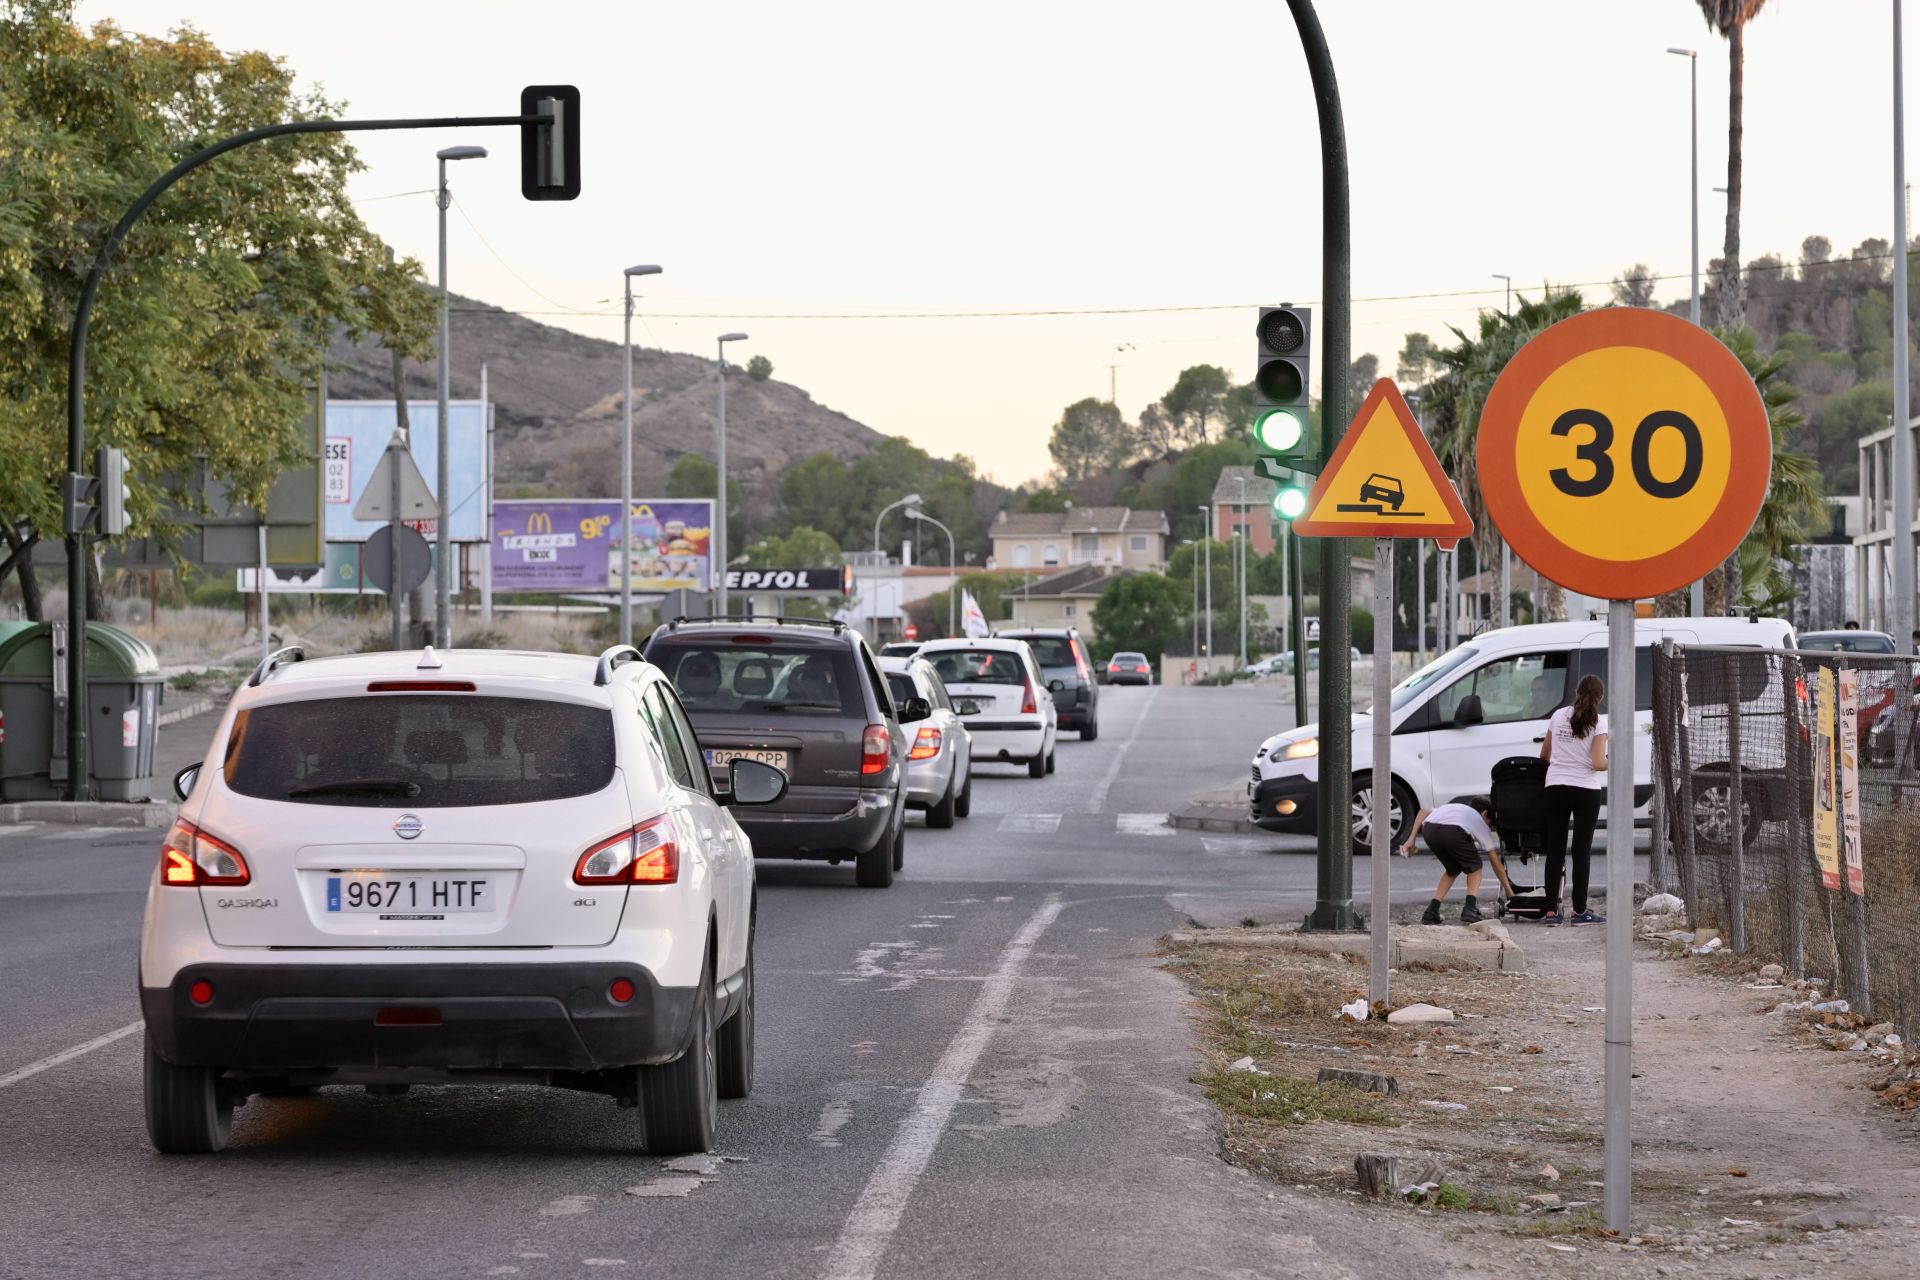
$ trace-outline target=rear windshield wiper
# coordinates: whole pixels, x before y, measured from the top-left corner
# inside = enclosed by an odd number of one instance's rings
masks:
[[[412,798],[420,794],[421,788],[417,782],[403,779],[351,779],[328,782],[290,789],[286,794],[289,799],[332,794],[389,794]]]

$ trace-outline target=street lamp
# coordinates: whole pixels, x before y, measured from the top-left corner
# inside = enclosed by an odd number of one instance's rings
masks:
[[[447,212],[452,200],[447,181],[447,162],[487,157],[487,149],[477,145],[447,147],[435,153],[438,161],[438,243],[440,310],[438,376],[436,491],[439,507],[437,531],[436,600],[434,642],[443,649],[451,645],[450,598],[451,521],[449,447],[450,328],[448,296]],[[396,580],[389,589],[398,592],[400,586]]]
[[[662,268],[657,265],[637,265],[626,268],[623,273],[623,430],[621,476],[621,534],[622,544],[619,643],[632,645],[632,516],[633,494],[632,349],[633,281],[635,277],[661,274]]]
[[[1691,287],[1689,320],[1698,327],[1701,320],[1700,295],[1700,238],[1699,231],[1697,50],[1670,46],[1666,51],[1670,54],[1688,58],[1690,66],[1691,167],[1690,194],[1691,220]],[[1704,612],[1704,583],[1696,580],[1690,588],[1690,614],[1700,617]]]
[[[949,635],[957,633],[957,563],[954,538],[951,530],[916,506],[911,506],[906,513],[909,518],[930,523],[945,533],[949,542]]]
[[[1505,286],[1505,298],[1503,308],[1503,315],[1511,315],[1511,300],[1512,288],[1510,275],[1498,273],[1491,273],[1492,278],[1501,279]]]
[[[1206,629],[1204,654],[1211,660],[1213,652],[1211,585],[1211,543],[1213,539],[1213,513],[1210,504],[1198,504],[1203,516],[1203,552],[1204,560]]]
[[[745,332],[729,332],[717,338],[718,372],[717,481],[716,485],[717,513],[713,535],[713,561],[718,575],[717,598],[720,615],[725,616],[729,614],[727,578],[729,564],[726,531],[728,517],[726,440],[725,343],[748,340]]]
[[[882,508],[874,520],[873,549],[876,554],[880,553],[880,526],[885,516],[894,510],[904,507],[918,507],[924,500],[916,491]],[[879,567],[884,567],[884,556],[881,560]],[[877,606],[878,600],[877,596],[872,603]],[[865,616],[878,617],[870,614]]]

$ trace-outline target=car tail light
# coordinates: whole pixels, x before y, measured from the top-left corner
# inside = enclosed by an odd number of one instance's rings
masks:
[[[187,820],[176,820],[163,842],[161,876],[163,885],[179,887],[210,885],[238,886],[250,883],[250,871],[245,858],[236,847],[206,832]]]
[[[915,742],[909,753],[909,759],[916,760],[932,758],[940,754],[942,738],[941,732],[938,728],[925,727],[918,730]]]
[[[1037,714],[1037,703],[1035,689],[1030,679],[1025,686],[1022,705],[1019,713],[1025,715],[1032,714]]]
[[[369,682],[367,692],[474,692],[478,688],[474,682],[457,680],[385,680]]]
[[[586,885],[641,884],[665,884],[678,882],[679,861],[675,830],[670,815],[662,814],[587,849],[578,859],[573,878],[576,883]]]
[[[872,724],[865,729],[862,739],[861,770],[863,775],[877,774],[885,771],[890,763],[892,743],[887,727],[882,724]]]
[[[1090,682],[1091,676],[1089,663],[1083,648],[1076,640],[1072,645],[1072,650],[1075,660],[1077,674],[1083,684]]]

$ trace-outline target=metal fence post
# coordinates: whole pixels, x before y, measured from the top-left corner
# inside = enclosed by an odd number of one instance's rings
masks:
[[[1810,822],[1803,825],[1799,819],[1803,813],[1810,817],[1811,745],[1802,735],[1811,732],[1811,726],[1802,721],[1800,711],[1800,691],[1804,686],[1805,672],[1799,661],[1783,656],[1779,659],[1781,694],[1785,710],[1787,778],[1782,789],[1794,807],[1788,821],[1787,853],[1783,860],[1787,917],[1785,966],[1789,975],[1797,980],[1805,976],[1805,904],[1807,875],[1816,873]]]
[[[1690,663],[1683,652],[1676,674],[1677,697],[1676,732],[1679,766],[1679,876],[1689,924],[1697,926],[1699,921],[1694,776],[1691,754],[1690,712],[1688,671]]]
[[[1728,654],[1720,658],[1726,678],[1723,687],[1727,690],[1728,800],[1729,804],[1731,885],[1730,894],[1729,944],[1736,955],[1746,952],[1745,902],[1745,823],[1740,726],[1740,706],[1741,696],[1739,659]]]

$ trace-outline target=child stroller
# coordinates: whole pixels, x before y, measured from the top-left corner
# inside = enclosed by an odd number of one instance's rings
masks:
[[[1493,808],[1492,823],[1507,857],[1525,864],[1536,854],[1545,853],[1548,813],[1545,792],[1546,761],[1533,756],[1512,756],[1493,765],[1489,797]],[[1514,896],[1503,903],[1500,914],[1522,919],[1539,920],[1548,909],[1544,894],[1536,891],[1536,887],[1513,881]]]

